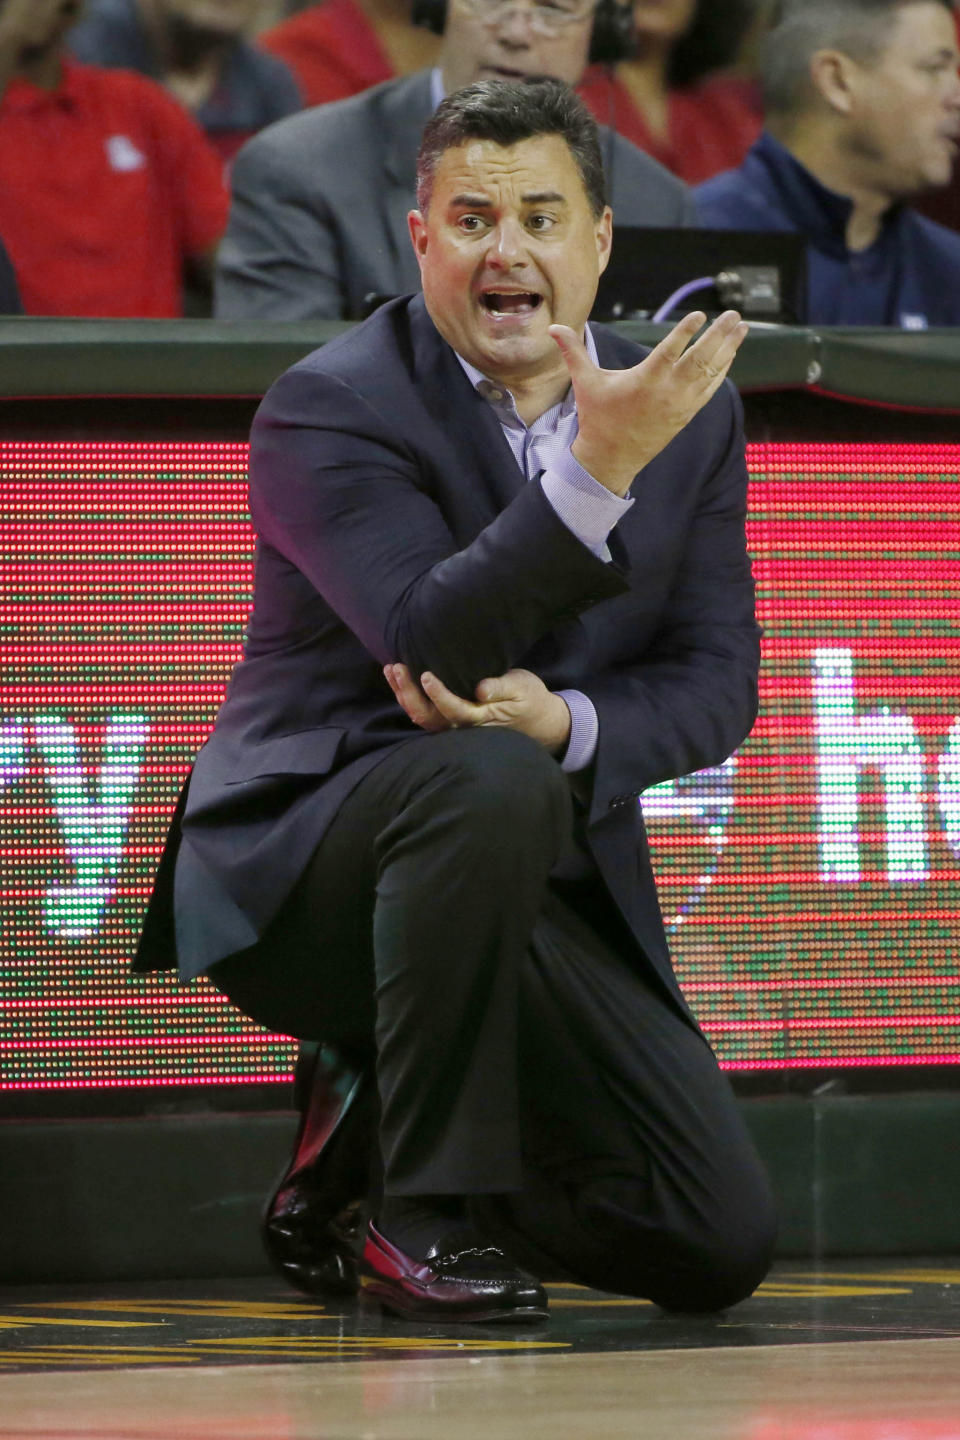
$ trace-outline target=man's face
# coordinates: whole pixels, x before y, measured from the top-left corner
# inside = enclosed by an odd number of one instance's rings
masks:
[[[160,0],[159,8],[169,16],[185,22],[193,28],[212,34],[231,36],[242,34],[252,25],[262,7],[261,0]]]
[[[598,220],[593,216],[579,170],[566,142],[557,135],[538,136],[507,147],[479,139],[445,151],[438,161],[428,214],[411,213],[410,224],[428,310],[441,335],[463,357],[490,378],[506,384],[562,372],[564,363],[547,327],[558,321],[581,333],[594,302],[598,280],[608,260],[611,240],[611,213],[608,206]]]
[[[480,79],[515,79],[528,75],[550,76],[576,86],[587,64],[593,18],[592,0],[563,0],[560,6],[538,5],[535,0],[518,0],[515,5],[498,4],[496,0],[449,0],[441,53],[441,67],[446,93],[451,93]],[[577,17],[547,33],[534,22],[533,11],[568,10]]]
[[[878,61],[869,67],[852,66],[850,122],[845,143],[849,154],[860,164],[866,181],[895,199],[949,183],[960,131],[960,85],[956,29],[952,15],[941,5],[921,0],[896,11],[887,45]]]

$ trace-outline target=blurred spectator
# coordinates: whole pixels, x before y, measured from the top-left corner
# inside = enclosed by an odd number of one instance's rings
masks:
[[[193,115],[226,161],[260,128],[301,108],[300,90],[288,66],[277,57],[263,53],[246,40],[245,31],[255,23],[262,0],[88,0],[80,21],[70,36],[69,46],[78,59],[91,64],[134,70],[161,82]]]
[[[636,54],[607,73],[594,66],[578,89],[597,119],[618,131],[692,185],[740,162],[761,130],[762,122],[759,88],[731,69],[754,15],[754,0],[633,0]]]
[[[257,43],[288,64],[297,78],[306,103],[312,105],[344,98],[398,75],[409,74],[435,62],[439,48],[438,37],[411,23],[411,0],[325,0],[309,7],[259,36]]]
[[[960,78],[951,0],[781,0],[763,47],[762,72],[769,125],[740,167],[708,181],[695,192],[703,223],[722,228],[803,232],[808,240],[808,319],[815,324],[890,325],[913,329],[960,324],[960,237],[903,205],[908,198],[949,181],[960,134]]]
[[[353,319],[365,313],[373,298],[418,291],[421,279],[408,232],[407,214],[414,205],[416,160],[423,126],[443,96],[477,80],[544,74],[576,84],[599,31],[624,33],[613,0],[575,0],[561,8],[552,0],[501,3],[497,0],[451,0],[435,7],[437,23],[445,24],[439,68],[396,79],[332,105],[314,107],[269,128],[244,146],[233,167],[230,223],[218,260],[215,313],[228,318],[307,319],[326,317]],[[611,131],[601,131],[608,190],[617,225],[674,226],[693,223],[694,212],[688,188],[649,157]]]
[[[308,7],[314,0],[262,0],[261,10],[258,14],[255,26],[255,31],[269,29],[291,15]]]
[[[0,0],[0,228],[16,271],[25,310],[32,315],[174,317],[182,312],[183,267],[191,264],[210,275],[217,241],[225,224],[228,204],[219,159],[189,115],[160,87],[139,75],[82,65],[64,54],[65,36],[79,9],[75,0]]]
[[[945,189],[932,191],[919,197],[915,203],[920,212],[929,218],[960,232],[960,167],[955,165],[951,183]],[[960,42],[960,11],[954,16],[958,34],[958,42]]]

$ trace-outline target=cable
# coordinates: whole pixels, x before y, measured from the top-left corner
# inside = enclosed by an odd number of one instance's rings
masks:
[[[663,322],[679,304],[690,295],[700,290],[712,287],[716,284],[716,277],[710,276],[690,281],[674,291],[652,316],[652,322]]]

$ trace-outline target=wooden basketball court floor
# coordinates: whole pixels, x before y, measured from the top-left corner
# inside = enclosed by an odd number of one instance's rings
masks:
[[[781,1262],[755,1297],[723,1314],[707,1318],[666,1316],[647,1303],[567,1286],[551,1286],[551,1320],[535,1327],[423,1327],[387,1317],[363,1300],[321,1305],[266,1279],[0,1289],[0,1440],[341,1440],[729,1440],[960,1440],[960,1258],[935,1261]]]

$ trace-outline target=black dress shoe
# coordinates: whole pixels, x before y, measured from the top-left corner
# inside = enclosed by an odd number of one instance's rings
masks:
[[[422,1260],[406,1255],[369,1224],[361,1265],[361,1283],[364,1294],[377,1299],[383,1307],[405,1318],[436,1323],[471,1323],[493,1321],[544,1321],[547,1317],[547,1293],[533,1276],[517,1268],[502,1250],[486,1244],[482,1237],[462,1226],[441,1237]]]
[[[373,1070],[327,1046],[314,1052],[300,1053],[295,1082],[300,1102],[301,1120],[291,1160],[266,1204],[262,1224],[262,1237],[267,1254],[276,1271],[293,1286],[309,1294],[354,1295],[359,1285],[358,1264],[366,1223],[370,1157],[376,1125],[377,1099]]]

